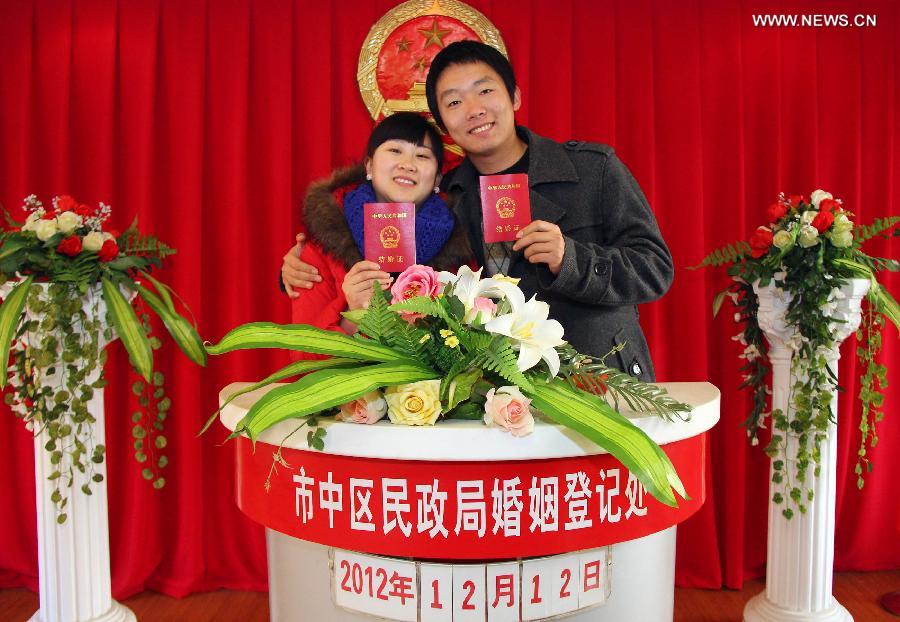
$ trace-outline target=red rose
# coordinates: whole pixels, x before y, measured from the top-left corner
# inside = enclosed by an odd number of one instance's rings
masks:
[[[777,202],[770,205],[767,210],[767,215],[769,219],[769,222],[774,223],[778,222],[787,212],[787,206],[781,202]]]
[[[840,208],[840,204],[834,199],[825,198],[820,201],[819,206],[819,210],[822,212],[833,212]]]
[[[95,213],[95,209],[87,204],[82,204],[77,206],[74,210],[77,214],[83,217],[92,217]]]
[[[67,195],[63,195],[58,197],[57,196],[56,207],[58,212],[61,213],[75,210],[77,203],[71,196]]]
[[[811,223],[812,226],[816,228],[819,233],[825,232],[832,224],[835,218],[834,213],[827,211],[820,211],[814,218]]]
[[[98,257],[101,262],[107,262],[111,261],[117,257],[119,253],[119,249],[115,240],[106,240],[98,253]]]
[[[753,258],[757,258],[761,257],[767,253],[773,242],[773,235],[772,231],[765,227],[758,227],[755,232],[751,235],[749,242],[751,249],[751,254]]]
[[[82,251],[82,242],[80,237],[74,235],[63,239],[59,244],[56,249],[58,253],[71,257],[74,257]]]
[[[793,207],[797,207],[800,203],[804,201],[804,195],[791,195],[789,198],[790,205]]]

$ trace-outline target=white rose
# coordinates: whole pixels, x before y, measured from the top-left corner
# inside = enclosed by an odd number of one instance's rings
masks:
[[[102,248],[104,241],[102,232],[91,231],[83,238],[83,248],[88,251],[97,252]]]
[[[805,223],[800,230],[798,238],[799,245],[804,248],[808,248],[814,246],[818,243],[818,232],[816,228]]]
[[[829,235],[832,245],[838,248],[848,248],[852,243],[853,239],[853,235],[851,231],[832,231]]]
[[[808,225],[812,223],[818,213],[817,211],[811,210],[807,210],[802,213],[801,218],[801,223],[804,225]]]
[[[108,232],[102,232],[102,237],[104,242],[110,240],[115,240],[115,236],[112,234]]]
[[[75,231],[75,229],[82,225],[82,217],[74,212],[64,212],[57,217],[58,224],[59,228],[64,234],[69,235]]]
[[[35,231],[38,239],[42,241],[46,241],[52,237],[57,233],[58,229],[57,223],[55,219],[47,220],[42,219],[36,224]]]
[[[832,194],[820,189],[817,189],[811,194],[810,199],[812,205],[818,208],[820,203],[823,199],[833,199]]]
[[[793,237],[789,231],[785,230],[780,230],[773,237],[773,243],[778,249],[783,250],[790,248],[793,244]]]
[[[854,223],[850,221],[846,214],[840,213],[836,215],[832,228],[832,232],[842,233],[851,231],[853,229]]]
[[[22,231],[35,231],[37,226],[40,221],[41,216],[36,211],[31,213],[30,213],[26,220],[26,221],[22,228]]]

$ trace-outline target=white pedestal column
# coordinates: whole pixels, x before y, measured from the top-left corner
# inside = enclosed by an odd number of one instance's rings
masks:
[[[106,470],[106,462],[94,466],[94,472],[103,475],[104,481],[97,483],[75,469],[72,488],[63,488],[68,501],[64,511],[69,515],[63,524],[57,523],[58,508],[49,500],[55,485],[46,478],[61,466],[64,473],[69,456],[64,453],[61,465],[52,465],[44,446],[49,439],[45,430],[34,438],[40,608],[31,618],[31,622],[130,622],[136,620],[134,613],[111,598],[111,586]],[[96,420],[93,426],[94,444],[105,444],[104,392],[96,389],[86,408]],[[97,287],[85,296],[85,307],[91,313],[105,314],[106,310]],[[81,491],[81,486],[89,482],[92,494],[88,496]],[[45,376],[43,383],[55,384],[56,375]],[[100,372],[85,380],[93,384]]]
[[[821,443],[820,474],[816,478],[811,466],[807,475],[807,484],[814,493],[813,501],[807,504],[807,513],[795,512],[790,520],[781,515],[786,504],[776,504],[770,499],[781,487],[770,482],[769,499],[766,590],[749,601],[744,609],[744,621],[751,622],[801,621],[806,622],[852,622],[853,618],[832,596],[834,545],[836,463],[836,425],[832,423],[828,429],[827,438]],[[785,324],[785,316],[790,296],[771,286],[756,290],[759,296],[759,323],[770,345],[769,356],[773,368],[772,409],[781,409],[790,419],[793,410],[789,402],[790,389],[794,382],[791,373],[792,352],[786,344],[795,332]],[[831,324],[837,347],[828,355],[829,365],[836,374],[840,354],[837,346],[858,328],[861,320],[860,310],[861,300],[868,290],[869,281],[854,278],[841,291],[833,317],[843,322]],[[796,472],[791,456],[796,455],[797,441],[788,433],[785,472]],[[836,420],[836,398],[830,403]]]

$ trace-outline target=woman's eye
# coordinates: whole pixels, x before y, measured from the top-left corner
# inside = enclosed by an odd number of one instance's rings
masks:
[[[389,152],[396,153],[400,153],[400,149],[396,147],[390,147],[387,149]]]

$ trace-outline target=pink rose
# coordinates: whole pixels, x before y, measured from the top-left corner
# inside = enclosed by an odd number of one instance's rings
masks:
[[[528,435],[534,430],[534,419],[529,407],[531,400],[525,397],[516,386],[505,386],[489,390],[486,397],[484,420],[487,426],[497,425],[517,437]]]
[[[401,273],[391,288],[392,303],[397,303],[418,296],[436,296],[440,291],[441,285],[437,274],[431,267],[417,264],[408,268]],[[401,316],[411,323],[424,315],[418,313],[404,312]]]
[[[341,406],[338,419],[342,421],[365,424],[374,424],[385,416],[387,409],[387,404],[380,391],[376,390],[366,394],[355,400]]]
[[[391,288],[392,303],[400,302],[416,296],[436,296],[440,290],[440,284],[437,273],[429,266],[416,264],[408,268],[401,273]]]

